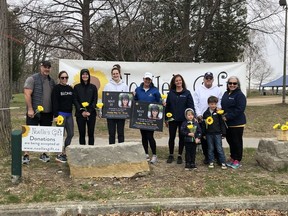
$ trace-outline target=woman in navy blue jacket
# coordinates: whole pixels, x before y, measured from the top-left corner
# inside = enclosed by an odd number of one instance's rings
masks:
[[[135,89],[135,93],[134,100],[144,101],[149,102],[160,102],[161,96],[159,91],[154,85],[152,81],[152,75],[150,72],[146,72],[143,78],[143,81],[140,86]],[[142,138],[142,144],[146,154],[147,160],[154,164],[157,162],[156,149],[156,142],[154,138],[154,131],[144,130],[140,129],[141,134]],[[151,161],[148,152],[148,141],[153,155]]]
[[[246,107],[246,98],[242,91],[241,91],[239,79],[235,76],[233,76],[228,79],[227,86],[227,90],[224,94],[221,101],[221,106],[224,111],[223,119],[226,123],[228,127],[226,133],[226,139],[230,147],[230,156],[231,158],[229,162],[228,161],[226,165],[236,169],[240,167],[240,161],[242,160],[243,148],[243,137],[244,127],[246,123],[246,117],[244,112]]]
[[[166,115],[166,125],[169,129],[169,142],[168,140],[169,148],[169,156],[166,163],[172,163],[174,159],[174,150],[176,133],[178,127],[179,141],[179,147],[178,151],[177,164],[182,164],[183,160],[182,159],[182,155],[184,147],[184,136],[180,133],[180,129],[183,121],[186,121],[185,114],[185,110],[188,108],[192,108],[195,113],[194,102],[190,91],[186,87],[185,81],[181,75],[178,74],[173,76],[170,83],[170,90],[167,97],[166,104],[165,113],[171,113],[172,115],[169,121]]]

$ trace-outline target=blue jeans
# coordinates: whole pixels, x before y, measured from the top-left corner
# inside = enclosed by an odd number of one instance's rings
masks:
[[[214,161],[214,149],[215,147],[219,158],[219,162],[222,163],[226,163],[226,160],[224,152],[222,146],[222,138],[221,134],[207,134],[206,137],[207,142],[208,146],[208,155],[209,163],[213,163]]]

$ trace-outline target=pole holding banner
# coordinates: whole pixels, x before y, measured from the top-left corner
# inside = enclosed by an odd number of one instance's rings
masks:
[[[11,132],[12,154],[12,159],[11,170],[12,178],[11,176],[12,182],[13,184],[17,184],[21,182],[20,181],[22,174],[22,162],[21,158],[22,152],[22,131],[20,130],[15,130]]]

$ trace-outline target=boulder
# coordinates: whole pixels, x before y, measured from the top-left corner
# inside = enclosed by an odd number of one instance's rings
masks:
[[[275,139],[261,139],[259,142],[257,151],[255,156],[256,160],[259,164],[261,166],[266,169],[270,171],[284,170],[288,168],[288,141],[279,141]]]
[[[71,177],[78,178],[103,177],[131,177],[141,175],[146,175],[150,172],[149,166],[147,162],[145,153],[141,144],[137,142],[124,142],[124,143],[109,145],[96,145],[92,146],[86,145],[71,145],[66,148],[66,152],[68,159],[68,164],[70,168],[70,173]]]

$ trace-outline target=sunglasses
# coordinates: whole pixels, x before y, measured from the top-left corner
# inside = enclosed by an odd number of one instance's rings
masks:
[[[60,77],[60,79],[65,80],[63,79],[68,79],[70,77]]]
[[[45,68],[50,69],[52,67],[50,66],[42,66]]]
[[[229,85],[237,85],[239,83],[235,82],[228,82]]]
[[[208,80],[212,80],[214,79],[210,77],[208,77],[204,79]]]

